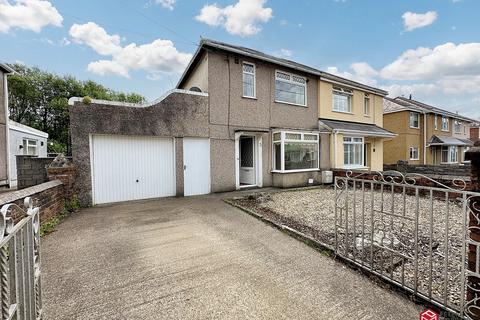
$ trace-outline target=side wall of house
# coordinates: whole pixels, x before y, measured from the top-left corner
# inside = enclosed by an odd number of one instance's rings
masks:
[[[8,128],[7,123],[8,122],[7,113],[5,102],[5,98],[6,92],[4,92],[5,82],[5,77],[4,73],[0,70],[0,186],[6,184],[8,177],[8,151],[7,132]]]
[[[194,68],[190,76],[185,82],[180,89],[189,90],[193,87],[197,87],[203,92],[209,92],[208,81],[208,54],[204,53],[200,58],[198,64]]]

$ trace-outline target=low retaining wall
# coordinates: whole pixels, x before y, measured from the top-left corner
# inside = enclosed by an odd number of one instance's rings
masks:
[[[396,164],[388,164],[384,165],[384,171],[393,170],[398,171],[404,173],[416,173],[425,175],[433,177],[469,177],[471,170],[471,164],[459,165],[416,165],[400,162]]]
[[[31,187],[7,193],[0,194],[0,207],[6,204],[14,203],[23,208],[23,202],[25,197],[31,197],[34,205],[40,208],[40,221],[44,222],[49,220],[58,214],[65,206],[65,191],[64,184],[58,180],[54,180]],[[15,222],[23,218],[19,215],[14,215],[13,218]]]

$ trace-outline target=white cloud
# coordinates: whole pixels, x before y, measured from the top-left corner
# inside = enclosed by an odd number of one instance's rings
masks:
[[[175,47],[172,41],[168,40],[157,39],[150,43],[139,45],[132,43],[125,46],[121,46],[121,37],[118,35],[109,35],[103,28],[92,22],[81,25],[75,24],[70,28],[70,35],[76,43],[84,44],[90,47],[99,54],[105,56],[111,56],[111,60],[100,60],[92,62],[88,65],[87,70],[93,73],[101,75],[106,75],[113,74],[128,78],[130,70],[145,70],[150,75],[155,75],[156,79],[161,74],[177,74],[184,70],[192,56],[192,54],[179,52]]]
[[[155,0],[156,3],[161,5],[165,8],[173,11],[176,0]]]
[[[293,54],[293,52],[291,50],[282,48],[278,51],[273,53],[273,55],[280,57],[290,58]]]
[[[480,71],[480,43],[469,43],[463,44],[445,43],[432,49],[423,47],[412,50],[408,50],[401,55],[393,62],[382,69],[381,74],[385,79],[406,80],[413,80],[434,79],[443,76],[451,76],[469,74],[478,74]]]
[[[350,71],[342,71],[344,72],[339,71],[337,67],[328,67],[326,71],[335,75],[355,81],[368,85],[372,86],[376,86],[378,83],[377,79],[375,78],[379,73],[366,62],[357,62],[350,65]]]
[[[422,83],[420,84],[399,84],[385,85],[381,86],[382,89],[388,91],[390,97],[404,96],[407,97],[411,94],[414,96],[418,95],[422,96],[423,95],[428,95],[439,91],[439,88],[435,84],[427,83]]]
[[[63,21],[63,17],[59,13],[55,7],[48,1],[40,0],[17,0],[13,3],[8,0],[0,0],[0,33],[7,33],[12,28],[17,28],[34,31],[34,32],[39,33],[44,26],[51,25],[60,27]]]
[[[405,30],[407,31],[411,31],[415,29],[425,27],[432,24],[437,18],[438,16],[436,12],[434,11],[429,11],[423,14],[419,13],[408,12],[405,12],[402,16],[404,22]]]
[[[266,0],[239,0],[236,4],[227,6],[223,8],[220,7],[216,4],[210,5],[205,5],[201,10],[200,14],[195,17],[198,21],[208,24],[210,26],[221,26],[227,30],[230,34],[243,36],[251,36],[261,31],[261,28],[259,24],[268,22],[272,17],[272,9],[270,8],[264,7]]]

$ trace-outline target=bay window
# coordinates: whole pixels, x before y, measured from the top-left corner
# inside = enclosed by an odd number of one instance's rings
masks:
[[[337,87],[333,87],[333,111],[349,113],[353,112],[352,111],[352,101],[353,91],[349,89]]]
[[[344,157],[344,168],[353,168],[364,167],[364,137],[343,137]]]
[[[280,172],[292,172],[299,171],[318,170],[319,165],[318,160],[319,137],[317,133],[288,132],[283,131],[273,133],[273,170]]]
[[[278,102],[297,105],[302,106],[306,106],[306,86],[307,82],[306,78],[296,75],[281,71],[275,71],[275,101]]]
[[[255,65],[251,63],[248,63],[244,62],[242,68],[243,68],[243,72],[242,76],[243,80],[243,97],[251,98],[255,98],[256,97],[255,78]]]
[[[441,153],[441,159],[442,163],[458,163],[458,147],[456,146],[442,146]]]

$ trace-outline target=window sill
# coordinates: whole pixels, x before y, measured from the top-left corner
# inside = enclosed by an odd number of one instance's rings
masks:
[[[364,117],[371,118],[371,115],[367,114],[364,114]]]
[[[409,128],[411,129],[415,129],[420,130],[420,127],[414,127],[410,126]]]
[[[343,168],[341,169],[350,170],[354,169],[357,170],[367,170],[370,168],[366,166],[343,166]]]
[[[307,169],[289,170],[283,170],[285,171],[279,170],[271,170],[271,173],[292,173],[305,172],[309,172],[318,171],[321,169],[317,168],[312,168],[314,169]]]
[[[245,96],[242,96],[242,98],[254,100],[259,100],[255,97]]]
[[[307,108],[307,105],[298,104],[287,102],[276,100],[273,101],[276,103],[277,103],[289,105],[303,107]]]
[[[344,111],[332,110],[332,112],[340,113],[345,114],[353,115],[355,113]]]
[[[409,161],[419,161],[421,159],[411,159],[413,158],[409,159]]]
[[[445,132],[451,132],[448,130],[443,130],[443,129],[440,131]]]

